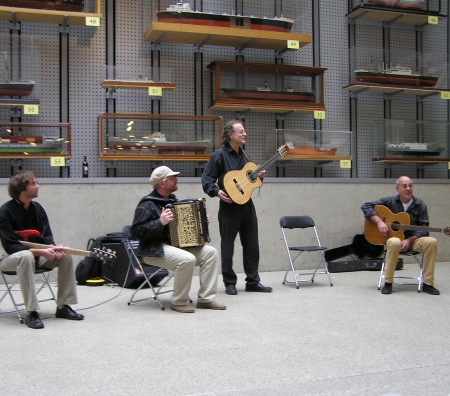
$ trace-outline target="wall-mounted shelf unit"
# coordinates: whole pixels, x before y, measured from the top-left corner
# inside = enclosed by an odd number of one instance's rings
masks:
[[[138,81],[114,80],[104,80],[101,85],[102,88],[116,88],[139,89],[144,89],[152,87],[159,87],[163,89],[167,89],[171,90],[176,88],[176,85],[171,83],[152,82]]]
[[[210,71],[210,110],[219,111],[224,111],[290,113],[298,113],[311,114],[315,111],[325,111],[324,100],[324,73],[326,68],[245,62],[221,61],[213,61],[207,67]]]
[[[408,87],[402,87],[389,85],[369,84],[359,83],[355,83],[343,87],[343,89],[357,94],[365,92],[377,93],[381,93],[395,95],[402,94],[409,95],[413,95],[423,97],[428,97],[432,96],[439,95],[443,92],[450,92],[450,89],[444,89],[426,88],[422,87],[418,88]]]
[[[177,161],[196,161],[205,162],[216,149],[220,147],[223,124],[222,118],[218,116],[197,116],[162,114],[105,113],[99,117],[99,159],[110,161],[118,160],[137,161],[143,160],[162,161],[166,160]]]
[[[0,108],[15,109],[21,109],[21,110],[26,106],[31,106],[40,105],[40,100],[38,99],[29,99],[7,98],[0,98]]]
[[[4,6],[0,6],[0,20],[7,20],[17,22],[32,22],[57,24],[78,25],[87,25],[87,18],[102,18],[101,9],[101,0],[94,0],[94,13],[77,12],[63,11],[45,10],[29,8],[24,8]]]
[[[313,38],[308,34],[289,33],[236,28],[205,26],[157,22],[152,22],[145,32],[144,37],[145,41],[156,43],[166,43],[189,44],[200,46],[206,45],[221,46],[244,48],[265,49],[278,51],[293,50],[300,48],[311,43]],[[289,48],[289,41],[298,41],[298,48]]]

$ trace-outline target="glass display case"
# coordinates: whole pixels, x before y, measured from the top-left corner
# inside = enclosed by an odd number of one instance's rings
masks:
[[[367,6],[380,8],[380,9],[404,11],[409,12],[418,12],[435,13],[439,14],[441,10],[441,0],[399,0],[395,1],[389,0],[349,0],[349,12],[353,11],[358,8]]]
[[[71,123],[41,122],[0,122],[0,158],[40,158],[54,156],[71,157]]]
[[[395,51],[370,47],[357,46],[350,49],[350,84],[355,84],[370,87],[379,87],[383,86],[397,88],[407,89],[418,88],[443,90],[447,88],[447,55],[444,53],[429,53],[400,50]]]
[[[174,160],[178,161],[207,160],[214,151],[220,147],[223,124],[222,118],[217,116],[197,116],[153,114],[135,114],[105,113],[99,117],[99,156],[101,160]]]
[[[315,110],[325,111],[324,100],[324,73],[326,68],[284,65],[247,62],[219,61],[217,60],[210,63],[207,67],[210,71],[210,104],[209,109],[213,110],[236,111],[248,110],[264,112],[276,112],[280,113],[287,112],[311,112]]]
[[[449,141],[450,123],[446,122],[432,121],[400,120],[385,119],[375,122],[375,132],[373,135],[374,161],[428,162],[449,162]]]
[[[273,133],[268,134],[267,141],[267,148],[268,154],[284,145],[288,147],[288,151],[280,160],[301,160],[330,161],[351,160],[351,131],[308,130],[306,129],[276,129],[275,137],[276,143],[273,142]]]
[[[116,66],[106,66],[106,78],[102,83],[102,88],[129,88],[134,89],[154,87],[159,87],[165,89],[175,89],[174,78],[174,73],[173,68],[164,68],[166,67],[157,68],[145,66],[114,65]]]

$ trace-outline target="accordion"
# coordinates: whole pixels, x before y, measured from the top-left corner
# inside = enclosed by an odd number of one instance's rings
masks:
[[[171,243],[172,246],[181,248],[199,246],[209,243],[210,241],[207,218],[206,215],[206,207],[204,199],[190,199],[173,203],[165,206],[171,210],[174,216],[174,220],[169,223],[169,227]]]

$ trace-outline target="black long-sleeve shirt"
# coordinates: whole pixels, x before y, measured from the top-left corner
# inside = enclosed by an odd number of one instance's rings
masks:
[[[398,195],[381,198],[378,200],[364,203],[361,208],[364,214],[364,217],[370,219],[371,217],[376,215],[376,213],[373,209],[373,206],[378,205],[383,205],[389,208],[394,213],[405,212],[403,204]],[[410,224],[413,225],[424,226],[429,227],[429,222],[427,208],[423,201],[413,196],[413,201],[406,211],[410,217]],[[417,230],[406,230],[404,233],[406,239],[412,236],[422,237],[430,235],[427,231]]]
[[[32,229],[40,232],[41,236],[38,240],[34,239],[33,241],[45,244],[55,244],[47,215],[44,209],[39,203],[32,201],[27,210],[19,199],[13,199],[0,206],[0,238],[3,248],[8,254],[12,254],[24,250],[31,248],[21,243],[15,231],[20,231]]]

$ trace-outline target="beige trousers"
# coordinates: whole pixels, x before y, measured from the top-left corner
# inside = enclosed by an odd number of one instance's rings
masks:
[[[218,263],[218,252],[214,247],[207,245],[197,247],[181,249],[167,245],[163,245],[164,249],[164,257],[143,257],[144,262],[148,264],[164,268],[174,272],[174,279],[173,292],[171,300],[174,305],[189,305],[189,295],[195,266],[199,266],[200,287],[198,293],[198,298],[197,302],[213,302],[217,293]]]
[[[34,311],[38,311],[40,307],[36,290],[34,275],[35,271],[35,256],[28,250],[24,250],[4,257],[0,262],[0,271],[16,271],[25,306],[28,312]],[[40,257],[39,262],[39,268],[53,268],[58,267],[57,292],[57,306],[77,304],[77,295],[75,273],[73,263],[72,256],[68,255],[59,260],[48,261],[44,257]]]
[[[424,283],[431,286],[434,286],[434,279],[435,263],[437,252],[437,240],[433,237],[421,237],[414,241],[410,248],[413,250],[424,254]],[[385,270],[384,272],[385,282],[393,283],[393,278],[401,247],[401,240],[395,237],[387,239],[386,246],[387,251],[386,253]]]

